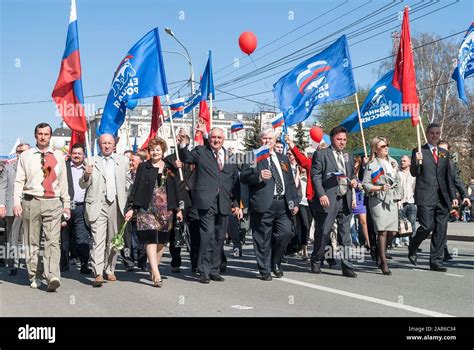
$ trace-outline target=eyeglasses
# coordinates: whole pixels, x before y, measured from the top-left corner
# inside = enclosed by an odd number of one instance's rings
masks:
[[[383,145],[379,146],[380,148],[384,149],[389,147],[389,145]]]

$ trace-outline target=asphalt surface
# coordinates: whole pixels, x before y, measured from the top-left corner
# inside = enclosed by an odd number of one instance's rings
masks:
[[[16,277],[8,277],[8,268],[0,267],[0,316],[13,317],[70,317],[133,316],[182,317],[209,316],[244,317],[265,316],[332,317],[472,317],[474,313],[474,243],[467,241],[449,241],[449,248],[454,256],[453,260],[447,263],[448,271],[444,273],[430,271],[428,263],[429,240],[421,245],[423,250],[418,257],[419,264],[416,268],[408,262],[406,246],[389,250],[393,257],[389,264],[393,275],[385,276],[377,269],[369,254],[365,253],[362,261],[356,263],[357,279],[342,277],[339,264],[331,269],[325,266],[321,275],[309,274],[309,263],[296,256],[288,258],[288,263],[283,265],[284,277],[267,282],[258,279],[252,244],[244,246],[244,257],[236,259],[232,257],[231,246],[226,246],[229,267],[223,275],[225,282],[212,282],[207,285],[201,284],[191,272],[187,252],[183,254],[183,265],[180,273],[172,273],[169,264],[169,254],[167,250],[160,271],[165,278],[163,288],[152,287],[148,274],[143,272],[126,272],[120,262],[116,274],[119,281],[107,282],[102,288],[92,288],[92,277],[81,275],[74,265],[62,275],[60,288],[54,293],[47,293],[45,281],[39,290],[30,289],[25,268],[21,269]],[[470,236],[474,231],[474,223],[449,225],[449,233]]]

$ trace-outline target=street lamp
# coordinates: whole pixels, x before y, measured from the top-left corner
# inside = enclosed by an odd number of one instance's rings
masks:
[[[168,27],[164,29],[166,33],[176,40],[178,43],[184,50],[186,54],[185,58],[186,58],[189,64],[190,70],[190,80],[191,92],[191,96],[193,96],[195,91],[194,86],[194,74],[193,67],[190,55],[187,49],[180,41],[175,35],[171,29],[171,28]],[[193,107],[192,112],[192,133],[194,132],[195,128],[195,111]],[[194,141],[194,137],[192,137],[192,142],[194,147],[195,142]]]

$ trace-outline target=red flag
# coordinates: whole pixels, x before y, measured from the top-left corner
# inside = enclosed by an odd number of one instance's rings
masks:
[[[207,132],[209,133],[210,131],[210,119],[209,108],[205,99],[204,99],[200,101],[200,105],[199,118],[201,120],[205,123]],[[202,132],[198,131],[196,131],[195,137],[194,139],[196,144],[203,145],[204,143]]]
[[[407,111],[411,114],[412,124],[415,128],[419,121],[418,117],[419,113],[419,101],[416,88],[416,74],[415,72],[413,54],[411,44],[409,22],[408,7],[405,7],[402,25],[399,48],[397,56],[392,84],[395,88],[401,91],[402,95],[402,107],[404,111]]]
[[[153,99],[152,116],[150,133],[144,144],[142,145],[140,149],[143,150],[147,148],[148,144],[151,139],[156,137],[159,129],[161,127],[163,118],[163,112],[161,103],[160,98],[159,96],[154,96]]]
[[[71,0],[71,10],[65,50],[62,58],[60,72],[52,93],[52,96],[64,121],[72,131],[72,135],[77,134],[76,136],[85,141],[85,136],[84,134],[87,130],[84,107],[83,109],[83,96],[81,74],[81,70],[77,22],[77,15],[75,1]],[[74,143],[71,139],[70,151]]]

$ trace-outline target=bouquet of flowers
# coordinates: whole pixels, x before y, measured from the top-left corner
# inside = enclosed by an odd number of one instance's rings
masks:
[[[119,251],[124,248],[124,239],[123,234],[124,236],[125,229],[128,223],[126,220],[118,233],[114,235],[111,241],[112,247],[114,250]]]

